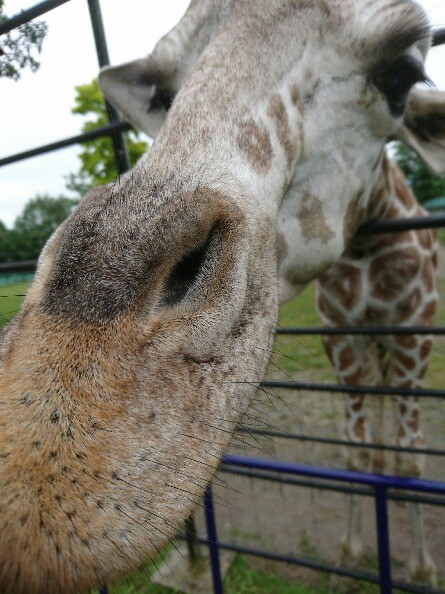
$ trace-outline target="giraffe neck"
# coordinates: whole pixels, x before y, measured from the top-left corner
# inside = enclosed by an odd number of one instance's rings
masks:
[[[425,211],[418,203],[411,189],[405,180],[403,173],[398,165],[384,154],[377,179],[371,191],[367,206],[357,213],[357,227],[361,224],[375,220],[386,221],[425,215]],[[374,249],[380,243],[383,237],[388,243],[388,235],[365,235],[354,236],[349,245],[352,250],[363,250]]]
[[[398,165],[385,154],[382,161],[381,173],[371,193],[366,219],[371,220],[375,219],[388,220],[404,217],[412,217],[419,213],[419,206],[409,186],[405,180],[402,172]]]

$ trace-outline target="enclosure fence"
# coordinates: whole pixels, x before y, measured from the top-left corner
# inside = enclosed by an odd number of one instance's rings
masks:
[[[399,500],[445,507],[445,482],[378,475],[241,456],[225,455],[219,470],[225,473],[290,485],[356,494],[374,498],[379,572],[375,574],[336,566],[291,555],[283,555],[259,549],[240,546],[218,540],[216,526],[214,501],[211,486],[206,491],[203,504],[207,530],[207,539],[193,535],[194,541],[208,546],[212,574],[214,594],[224,594],[218,551],[227,550],[281,562],[298,565],[316,570],[379,584],[381,594],[390,594],[394,588],[416,594],[445,594],[445,591],[392,580],[388,520],[388,500]],[[132,127],[121,120],[116,110],[107,102],[109,124],[94,130],[0,159],[0,166],[6,166],[25,159],[105,136],[112,139],[118,175],[131,168],[123,133]],[[397,395],[445,399],[445,390],[388,388],[288,381],[264,381],[257,387],[337,393],[350,393],[375,395]],[[445,335],[445,327],[374,327],[353,328],[276,328],[277,335],[419,335],[424,334]],[[249,434],[352,447],[426,454],[441,457],[445,457],[445,450],[431,448],[420,449],[376,444],[361,444],[350,441],[266,430],[249,428]],[[431,215],[407,220],[374,221],[359,227],[358,234],[368,234],[394,232],[416,229],[445,227],[445,215]],[[0,35],[4,34],[72,0],[45,0],[0,24]],[[108,54],[99,0],[86,0],[88,4],[99,66],[109,65]],[[35,270],[36,261],[0,264],[0,274]],[[433,46],[445,44],[445,28],[434,31]],[[104,585],[100,594],[106,594],[108,588]]]

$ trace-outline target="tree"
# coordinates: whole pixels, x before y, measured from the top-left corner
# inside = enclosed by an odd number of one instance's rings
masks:
[[[396,160],[403,171],[418,201],[422,203],[427,200],[445,195],[445,177],[433,176],[417,155],[400,143],[396,143],[395,156]]]
[[[20,78],[20,71],[28,66],[33,72],[38,69],[40,65],[33,55],[33,51],[41,52],[43,40],[47,32],[47,23],[36,21],[27,23],[4,35],[0,39],[0,77],[5,77],[10,78],[16,81]],[[8,19],[4,12],[4,0],[0,0],[0,23]]]
[[[111,139],[107,136],[81,144],[83,149],[79,156],[81,163],[79,173],[68,175],[67,188],[75,192],[79,195],[83,195],[89,188],[115,180],[117,176],[114,153]],[[104,99],[96,79],[90,83],[76,87],[75,107],[72,109],[72,113],[91,117],[82,125],[82,132],[88,132],[108,123]],[[137,131],[131,131],[124,134],[131,163],[134,164],[147,148],[147,144],[139,139]]]
[[[5,262],[11,260],[11,247],[12,249],[11,240],[11,231],[7,229],[3,222],[0,220],[0,262]]]
[[[77,199],[62,197],[52,198],[46,195],[37,196],[26,204],[21,214],[17,217],[12,230],[8,230],[0,221],[0,262],[36,259],[47,240],[60,223],[70,214],[78,202]]]

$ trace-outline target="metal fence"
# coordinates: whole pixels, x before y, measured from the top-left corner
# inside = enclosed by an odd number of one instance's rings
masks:
[[[209,547],[214,594],[224,594],[219,561],[219,550],[228,550],[271,560],[298,565],[316,570],[379,584],[381,594],[390,594],[394,588],[417,594],[445,594],[444,590],[438,590],[392,580],[388,523],[388,500],[399,500],[445,506],[445,483],[420,479],[378,475],[240,456],[227,455],[223,458],[220,470],[225,473],[297,486],[356,494],[374,498],[379,572],[375,574],[334,566],[295,556],[283,555],[220,541],[217,536],[214,501],[211,487],[206,491],[203,504],[208,538],[194,536],[194,540]],[[107,103],[109,125],[81,134],[0,159],[0,167],[32,157],[105,136],[112,138],[117,170],[120,175],[130,168],[123,132],[132,128],[128,123],[121,121],[115,109]],[[281,381],[265,381],[258,385],[267,388],[318,391],[343,394],[350,392],[374,395],[399,395],[423,397],[445,398],[445,390],[383,388],[372,386],[346,386],[334,384]],[[389,327],[349,328],[277,328],[277,335],[351,335],[426,334],[445,335],[445,327]],[[419,450],[388,445],[366,444],[314,436],[249,428],[249,434],[344,446],[398,451],[408,453],[419,452],[434,456],[445,456],[445,451],[432,448]],[[415,229],[445,227],[445,215],[431,216],[386,222],[375,221],[362,226],[357,233],[366,234],[393,232]],[[71,0],[45,0],[0,24],[0,36],[64,4]],[[100,68],[109,62],[99,0],[87,0]],[[0,265],[0,274],[35,270],[35,261]],[[433,46],[445,44],[445,28],[434,31]],[[105,585],[100,594],[107,594]]]

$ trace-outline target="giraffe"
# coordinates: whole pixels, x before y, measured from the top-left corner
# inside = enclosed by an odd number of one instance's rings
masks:
[[[46,594],[86,592],[130,572],[155,555],[173,537],[199,501],[267,366],[277,315],[278,299],[285,300],[338,259],[357,224],[355,211],[366,206],[373,183],[379,176],[387,136],[400,137],[439,172],[445,165],[444,92],[411,88],[425,79],[424,61],[431,43],[431,29],[424,11],[412,0],[314,0],[193,0],[181,21],[146,58],[105,70],[99,77],[103,90],[129,120],[157,138],[133,169],[113,183],[91,190],[46,244],[39,259],[37,271],[18,315],[0,335],[0,587],[1,594]]]
[[[316,306],[321,319],[328,327],[385,325],[390,326],[432,326],[438,298],[436,276],[438,252],[435,231],[428,229],[378,235],[356,236],[351,239],[342,257],[316,281]],[[345,384],[419,388],[426,370],[432,343],[431,335],[400,335],[396,336],[323,336],[323,344],[340,382]],[[361,222],[377,219],[383,221],[427,215],[426,211],[418,204],[399,167],[385,156],[382,167],[382,175],[372,190],[367,209],[361,213]],[[345,395],[345,439],[359,443],[384,443],[385,415],[383,398],[374,398],[372,413],[367,413],[364,394]],[[437,582],[436,569],[426,546],[419,503],[409,503],[413,546],[408,566],[412,578],[435,586]],[[419,397],[395,396],[396,414],[395,445],[423,449],[425,442],[420,425]],[[347,535],[343,544],[343,558],[357,560],[363,552],[361,532],[361,499],[351,494]],[[383,451],[376,451],[371,457],[368,450],[361,450],[346,454],[348,465],[353,470],[384,472],[385,462]],[[424,463],[424,455],[396,453],[396,473],[405,476],[420,476]]]

